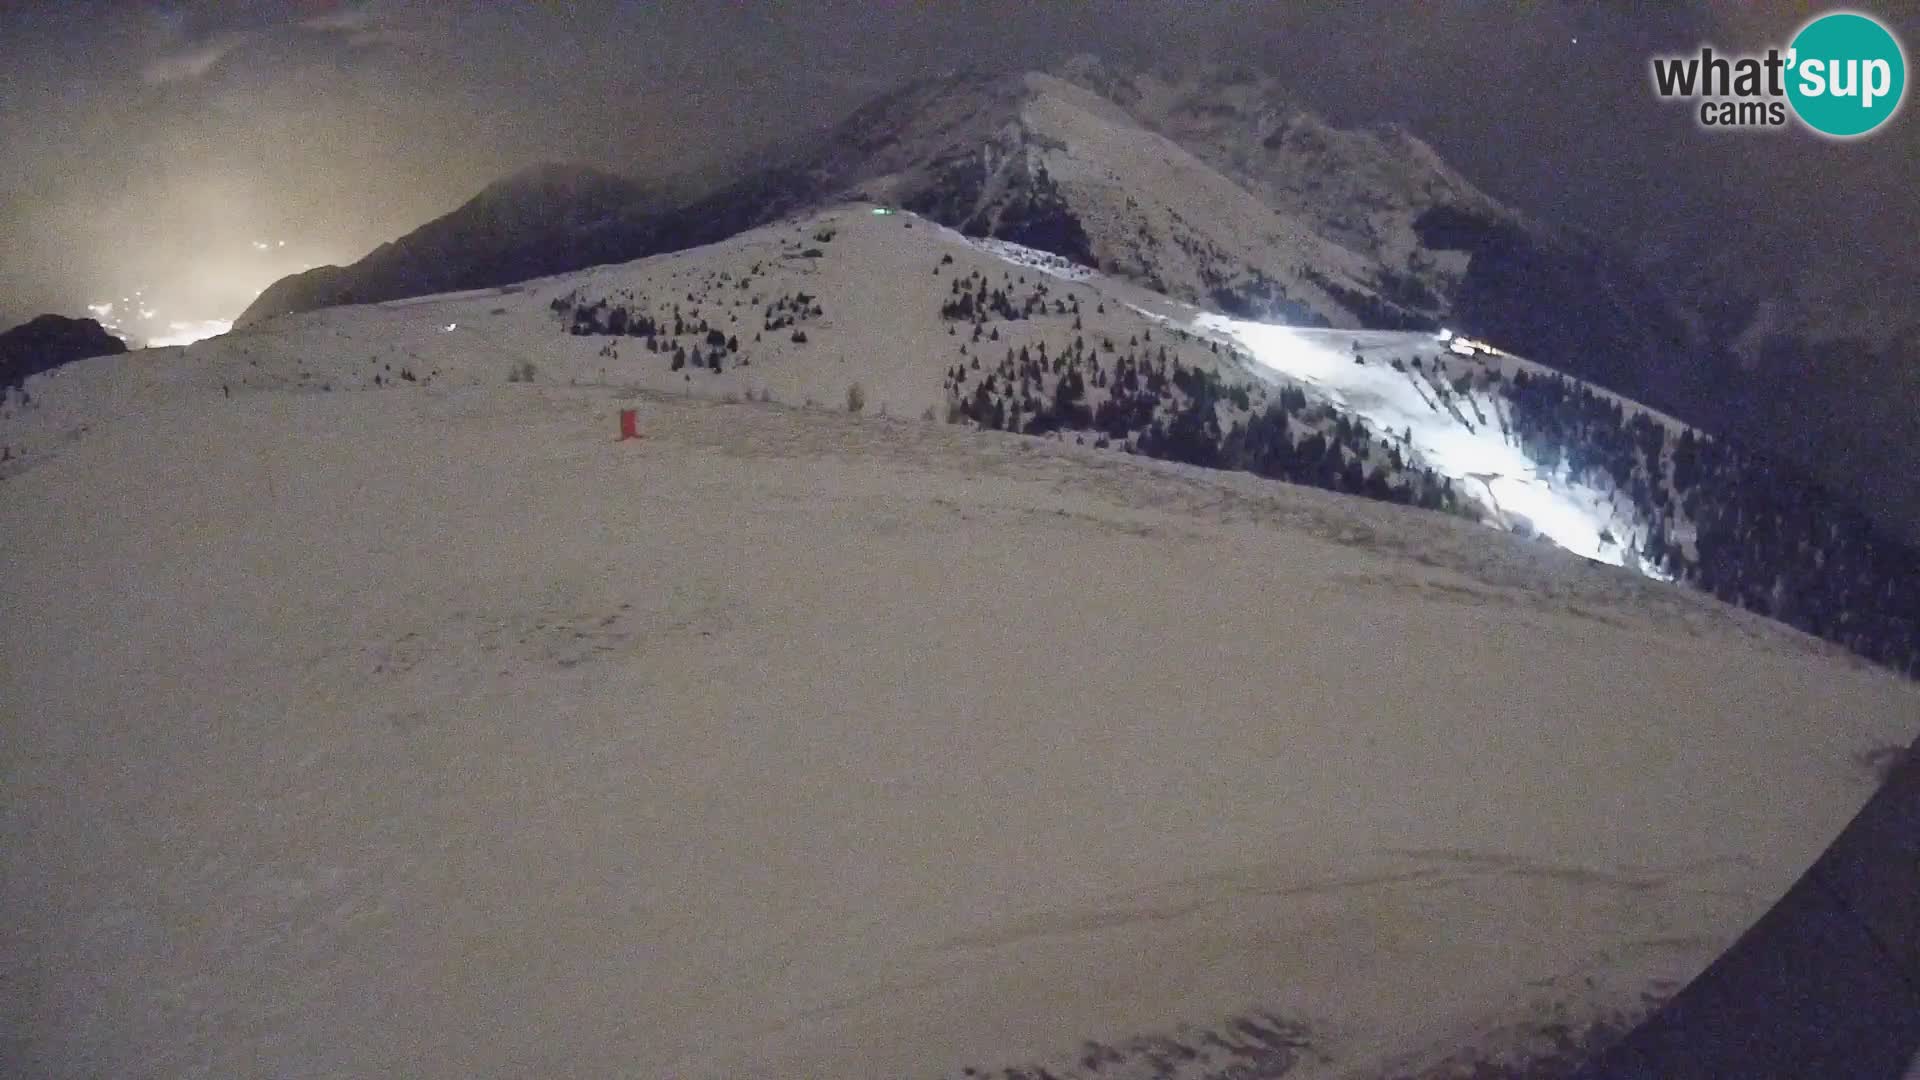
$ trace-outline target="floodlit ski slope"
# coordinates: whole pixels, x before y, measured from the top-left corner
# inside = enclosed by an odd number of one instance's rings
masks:
[[[1609,494],[1570,479],[1564,466],[1555,472],[1540,467],[1502,434],[1496,403],[1489,394],[1450,411],[1412,367],[1416,358],[1427,359],[1442,351],[1432,334],[1304,329],[1242,320],[1214,314],[1200,314],[1193,325],[1235,341],[1268,371],[1305,384],[1318,396],[1363,419],[1379,434],[1411,432],[1410,446],[1417,459],[1458,482],[1469,495],[1482,497],[1501,519],[1519,515],[1527,526],[1572,553],[1615,565],[1631,564],[1652,577],[1658,574],[1632,556],[1644,529]],[[1407,370],[1396,370],[1390,362],[1397,358]]]
[[[1303,384],[1311,396],[1365,421],[1378,435],[1408,435],[1403,447],[1413,459],[1458,482],[1463,492],[1492,510],[1488,524],[1528,530],[1575,554],[1665,580],[1665,574],[1637,557],[1647,529],[1628,500],[1573,479],[1565,466],[1550,471],[1532,460],[1502,432],[1500,413],[1505,404],[1486,391],[1457,396],[1451,408],[1411,365],[1447,352],[1432,334],[1291,327],[1159,304],[1159,312],[1135,303],[1133,309],[1152,319],[1232,342],[1253,360],[1256,375]],[[1002,241],[974,240],[973,245],[1009,262],[1072,281],[1097,280],[1097,275],[1047,254]],[[1517,357],[1499,353],[1478,362],[1509,376],[1521,370],[1544,370]],[[1632,411],[1646,412],[1676,432],[1683,426],[1672,418],[1610,394]]]

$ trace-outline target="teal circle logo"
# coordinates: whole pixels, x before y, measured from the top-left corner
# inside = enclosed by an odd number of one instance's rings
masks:
[[[1901,45],[1885,27],[1871,17],[1849,12],[1836,12],[1816,18],[1803,27],[1790,44],[1787,96],[1798,117],[1815,131],[1842,139],[1868,134],[1896,114],[1905,95],[1906,61]]]

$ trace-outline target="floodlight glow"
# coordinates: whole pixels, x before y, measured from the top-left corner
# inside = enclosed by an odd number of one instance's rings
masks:
[[[1567,476],[1565,468],[1547,471],[1505,438],[1496,422],[1471,423],[1469,409],[1494,410],[1493,396],[1480,392],[1456,415],[1411,367],[1418,350],[1406,346],[1433,339],[1414,335],[1368,335],[1368,356],[1393,352],[1397,346],[1409,354],[1399,369],[1383,358],[1359,364],[1350,346],[1360,338],[1339,331],[1312,331],[1247,321],[1206,313],[1194,320],[1196,331],[1221,333],[1242,344],[1260,366],[1305,386],[1338,409],[1364,420],[1375,432],[1408,434],[1411,451],[1421,463],[1450,479],[1467,495],[1484,495],[1493,525],[1510,530],[1533,532],[1578,555],[1614,565],[1628,565],[1632,523],[1619,521],[1608,494]],[[1448,348],[1469,356],[1475,350],[1462,339],[1453,339]]]

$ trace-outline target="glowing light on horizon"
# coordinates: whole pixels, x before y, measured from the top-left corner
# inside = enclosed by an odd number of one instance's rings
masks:
[[[144,283],[116,301],[106,300],[87,303],[86,310],[110,332],[128,341],[130,345],[153,348],[186,346],[231,331],[233,318],[195,318],[208,310],[204,302],[192,304],[188,311],[171,310],[163,297],[148,297]],[[234,271],[223,285],[246,284],[249,300],[257,298],[267,285],[284,273],[286,240],[255,239],[249,242],[254,252],[282,253],[267,260],[246,259],[248,269]],[[215,256],[199,276],[210,277],[210,272],[235,265],[231,255],[222,260]],[[312,268],[311,262],[300,266],[302,271]],[[271,268],[271,276],[262,272]]]
[[[218,319],[190,320],[168,320],[162,328],[154,326],[160,315],[159,310],[142,305],[133,309],[126,321],[120,318],[121,308],[112,301],[97,301],[86,305],[87,310],[105,329],[142,347],[150,348],[183,346],[228,332],[232,329],[232,320]]]
[[[175,321],[169,322],[166,332],[146,338],[146,347],[153,348],[184,346],[229,332],[233,325],[232,320],[201,320],[188,322]]]

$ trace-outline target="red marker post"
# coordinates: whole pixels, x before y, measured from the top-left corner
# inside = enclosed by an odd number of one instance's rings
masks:
[[[618,441],[641,438],[637,426],[637,409],[621,409],[620,414],[620,433]]]

